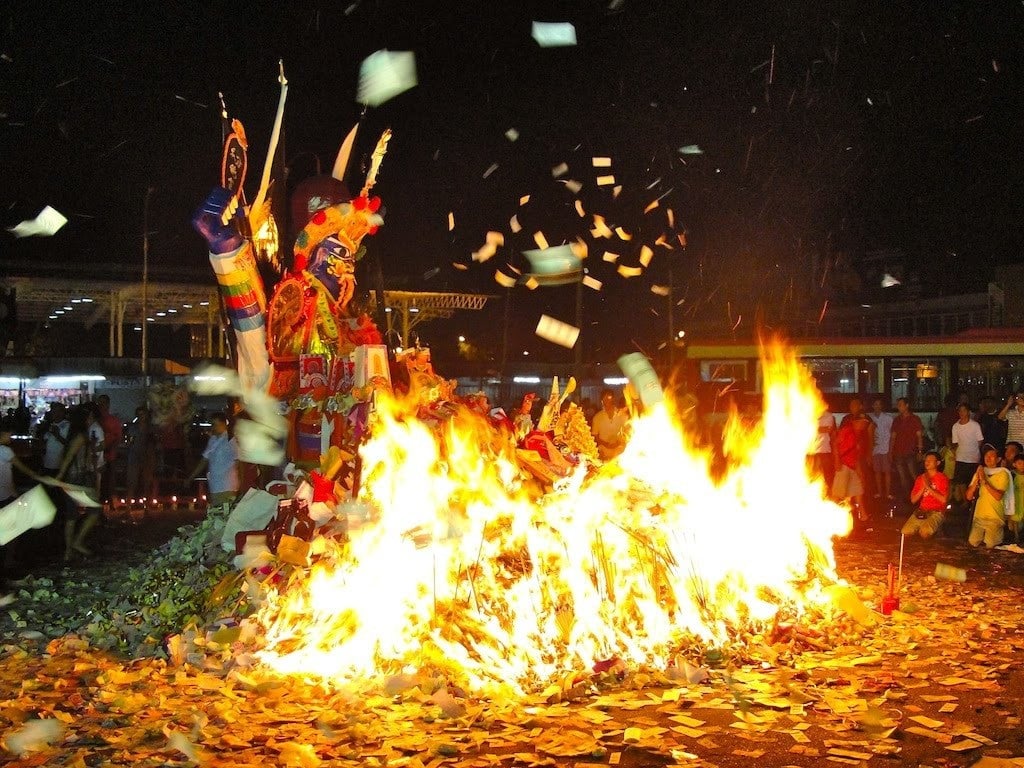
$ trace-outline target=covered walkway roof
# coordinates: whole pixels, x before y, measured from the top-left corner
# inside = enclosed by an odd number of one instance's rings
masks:
[[[53,277],[10,277],[3,280],[4,287],[16,290],[18,320],[22,321],[58,323],[67,322],[91,327],[97,324],[108,324],[110,328],[110,357],[123,357],[125,326],[139,327],[144,321],[153,324],[206,326],[210,350],[214,334],[222,338],[218,287],[211,283],[179,283],[150,281],[144,288],[141,282]],[[490,296],[480,294],[403,291],[387,291],[383,292],[387,318],[386,333],[405,347],[410,343],[410,332],[420,324],[430,320],[450,318],[458,310],[482,310]],[[376,307],[376,292],[370,291],[370,305]]]

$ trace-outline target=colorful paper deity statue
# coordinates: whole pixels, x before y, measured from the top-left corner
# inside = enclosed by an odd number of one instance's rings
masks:
[[[355,264],[365,251],[361,240],[381,226],[380,198],[369,196],[391,134],[387,130],[378,142],[362,192],[351,200],[343,183],[332,177],[316,177],[300,184],[292,198],[293,227],[299,229],[295,239],[292,264],[275,288],[268,303],[250,242],[243,239],[231,220],[238,205],[237,195],[224,188],[215,189],[193,217],[193,224],[210,246],[210,256],[235,334],[239,371],[245,386],[268,391],[274,396],[288,401],[301,393],[301,360],[322,355],[325,375],[329,375],[336,360],[346,359],[358,346],[381,343],[380,334],[368,316],[352,316],[349,306],[355,291]]]
[[[308,221],[296,237],[292,267],[277,285],[270,300],[267,315],[269,356],[274,368],[271,393],[279,397],[289,397],[299,391],[299,362],[303,355],[320,355],[325,358],[328,371],[333,360],[348,357],[360,344],[380,343],[380,335],[367,317],[352,317],[348,309],[355,290],[355,263],[365,253],[361,243],[364,236],[374,233],[382,221],[378,213],[380,198],[360,196],[353,200],[333,204],[313,211]],[[324,197],[316,196],[310,202],[323,201]]]

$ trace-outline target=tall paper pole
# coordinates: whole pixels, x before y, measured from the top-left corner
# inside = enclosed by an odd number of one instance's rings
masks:
[[[279,81],[281,88],[278,106],[259,189],[250,210],[258,217],[269,187],[272,164],[279,140],[288,88],[288,82],[284,74],[283,61],[279,60]],[[278,181],[283,184],[283,179]]]

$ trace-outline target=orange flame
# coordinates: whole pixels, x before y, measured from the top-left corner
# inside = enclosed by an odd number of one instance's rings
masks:
[[[736,631],[828,602],[821,589],[836,580],[831,538],[851,530],[849,510],[824,499],[820,480],[808,478],[804,459],[814,438],[821,400],[808,374],[790,354],[775,348],[763,354],[764,414],[761,427],[743,432],[737,419],[729,425],[732,463],[722,479],[712,479],[709,454],[691,446],[670,412],[661,405],[635,419],[625,453],[596,472],[581,468],[544,496],[520,472],[513,449],[470,412],[460,412],[438,431],[407,415],[401,402],[380,401],[372,439],[363,447],[363,498],[377,510],[373,520],[353,529],[347,546],[320,539],[314,545],[323,554],[305,578],[293,580],[287,591],[271,591],[258,617],[267,632],[261,660],[278,671],[351,681],[430,666],[475,690],[528,691],[567,671],[589,669],[598,660],[617,658],[631,665],[664,667],[688,643],[725,644]]]

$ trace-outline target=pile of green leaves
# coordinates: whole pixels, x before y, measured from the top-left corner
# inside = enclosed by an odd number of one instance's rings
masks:
[[[138,656],[163,654],[163,638],[190,626],[203,626],[229,611],[224,605],[238,598],[237,590],[226,595],[225,585],[240,585],[241,581],[233,578],[231,555],[223,551],[220,544],[226,513],[212,509],[200,524],[179,528],[178,535],[152,553],[145,563],[130,569],[119,593],[94,608],[81,632],[93,646]],[[210,599],[218,585],[216,600]]]

